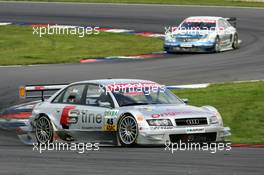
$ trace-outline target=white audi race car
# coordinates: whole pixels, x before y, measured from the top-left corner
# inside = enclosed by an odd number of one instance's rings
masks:
[[[194,17],[189,17],[184,20],[178,27],[171,27],[169,31],[167,31],[165,35],[164,50],[169,53],[176,52],[217,52],[229,50],[234,49],[238,49],[240,42],[238,33],[236,29],[236,18],[232,17],[233,18],[228,18],[208,16],[192,16]]]
[[[197,107],[188,105],[181,99],[172,93],[167,87],[151,81],[131,79],[104,79],[100,80],[83,81],[65,85],[25,86],[20,88],[20,95],[24,97],[33,98],[37,95],[29,96],[30,93],[35,93],[40,91],[43,101],[36,103],[33,109],[32,114],[26,126],[20,128],[20,132],[25,132],[24,137],[36,143],[49,143],[57,141],[76,142],[86,142],[127,146],[138,144],[147,145],[164,145],[166,141],[175,142],[199,142],[204,143],[219,142],[223,142],[226,136],[230,136],[230,129],[223,126],[223,122],[220,114],[214,107],[210,106]],[[46,91],[61,89],[44,101]],[[23,138],[23,133],[19,135]]]

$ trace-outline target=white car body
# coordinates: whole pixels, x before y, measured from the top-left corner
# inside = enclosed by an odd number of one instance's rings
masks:
[[[107,102],[101,99],[107,99],[102,94],[98,97],[96,86],[108,88],[114,85],[141,85],[150,87],[149,85],[162,88],[162,86],[154,82],[145,80],[125,79],[106,79],[104,80],[94,80],[78,82],[68,85],[57,92],[46,101],[38,103],[34,108],[28,125],[33,141],[36,134],[36,124],[41,116],[46,116],[51,122],[54,133],[52,141],[56,140],[78,142],[99,142],[102,144],[111,144],[120,145],[120,139],[118,136],[121,126],[120,121],[126,116],[130,116],[135,119],[137,127],[136,137],[132,144],[155,145],[163,145],[166,141],[177,142],[181,140],[186,142],[190,141],[199,142],[223,142],[226,136],[230,135],[229,128],[223,126],[223,122],[221,116],[215,108],[210,106],[196,107],[188,105],[176,96],[170,98],[177,99],[177,104],[146,104],[122,106],[118,96],[111,90],[108,91],[111,102],[111,106]],[[67,100],[72,92],[76,94],[80,93],[84,96],[77,97],[82,99],[82,103],[73,103]],[[129,99],[139,94],[128,94]],[[171,94],[169,90],[165,88],[164,92]],[[126,131],[133,132],[130,127]],[[79,88],[84,88],[83,92]],[[156,126],[149,126],[154,124]],[[54,137],[55,135],[60,137]]]
[[[166,33],[165,38],[164,49],[168,52],[217,52],[234,49],[237,49],[242,41],[238,39],[238,33],[235,27],[228,22],[231,21],[235,22],[237,19],[229,18],[217,17],[209,16],[192,16],[194,17],[189,17],[184,20],[177,28],[173,28],[172,31]]]

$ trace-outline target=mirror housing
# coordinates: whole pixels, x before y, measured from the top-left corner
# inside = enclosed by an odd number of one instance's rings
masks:
[[[189,102],[189,99],[187,98],[183,98],[182,101],[186,104],[190,103]]]

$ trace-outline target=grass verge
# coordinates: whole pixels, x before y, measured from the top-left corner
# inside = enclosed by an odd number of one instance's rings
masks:
[[[0,65],[12,65],[19,64],[23,65],[30,64],[59,63],[70,63],[79,62],[80,59],[85,58],[91,58],[121,55],[134,55],[154,52],[162,50],[162,45],[163,43],[161,39],[138,36],[127,34],[118,34],[102,32],[97,35],[87,35],[82,38],[77,35],[47,35],[40,37],[37,35],[33,35],[32,27],[18,26],[0,26]]]
[[[15,0],[18,1],[29,1],[48,2],[73,2],[92,3],[120,3],[139,4],[164,4],[183,5],[200,5],[219,6],[233,6],[252,7],[264,7],[264,3],[258,2],[254,2],[239,0],[183,0],[185,1],[181,0],[54,0],[56,1],[50,0]],[[4,0],[7,1],[15,1],[13,0]]]
[[[179,97],[184,98],[188,98],[191,105],[203,106],[204,105],[211,105],[217,108],[221,114],[223,118],[225,126],[229,126],[231,128],[232,136],[229,137],[233,143],[264,143],[264,80],[259,82],[241,83],[216,84],[204,89],[186,90],[178,90],[174,91]]]

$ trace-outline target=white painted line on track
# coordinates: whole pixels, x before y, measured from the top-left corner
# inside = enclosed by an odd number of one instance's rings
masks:
[[[13,23],[9,22],[0,22],[0,26],[11,25]]]
[[[50,28],[57,28],[62,29],[73,28],[77,28],[81,26],[66,25],[50,25]]]
[[[13,68],[22,67],[22,65],[9,65],[5,66],[0,66],[0,68]]]
[[[0,68],[10,68],[25,67],[38,67],[43,66],[54,65],[56,64],[34,64],[32,65],[5,65],[7,66],[2,65],[2,67],[0,64]],[[57,65],[59,65],[58,63]]]
[[[185,7],[210,8],[227,8],[244,9],[256,9],[263,10],[264,8],[264,7],[251,7],[233,6],[224,6],[218,5],[220,6],[212,5],[185,5],[167,4],[140,4],[134,3],[136,4],[128,3],[95,3],[71,2],[42,2],[24,1],[0,1],[0,3],[12,3],[35,4],[69,4],[69,5],[73,4],[79,5],[77,4],[86,5],[95,5],[110,6],[108,5],[117,6],[146,6],[168,7]]]
[[[122,29],[107,29],[109,30],[104,30],[104,32],[117,33],[125,33],[134,32],[134,30]]]
[[[255,82],[264,81],[264,80],[243,80],[241,81],[233,81],[233,83],[244,83]]]
[[[197,84],[181,85],[176,85],[166,86],[167,88],[172,89],[193,89],[206,88],[213,84],[217,84],[232,83],[248,83],[257,82],[264,81],[263,79],[261,80],[245,80],[239,81],[223,82],[207,83]]]
[[[167,88],[172,89],[192,89],[205,88],[209,86],[211,84],[209,83],[206,83],[202,84],[197,84],[183,85],[178,85],[166,86]]]

